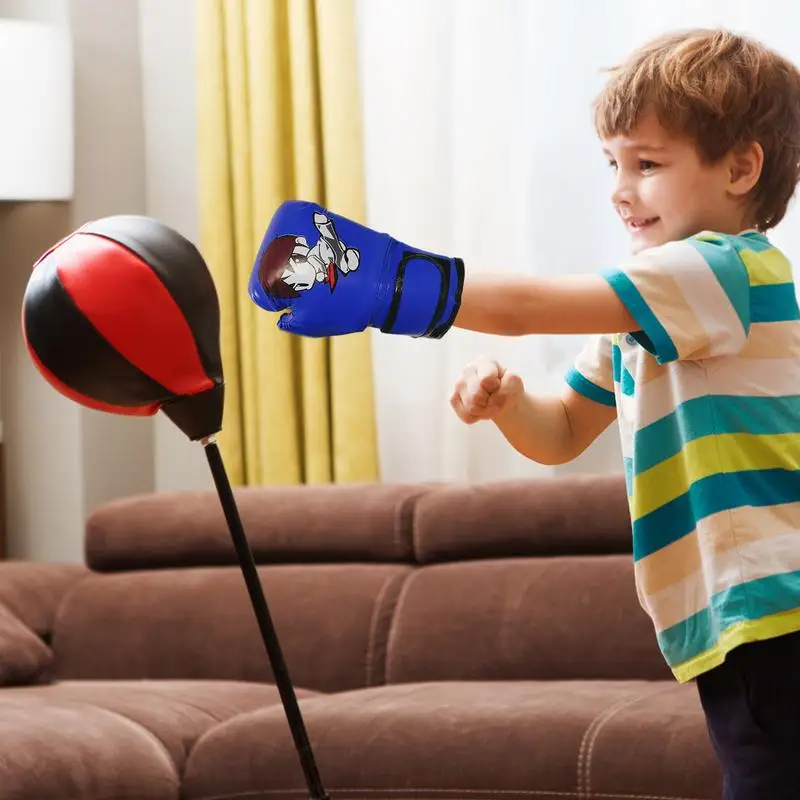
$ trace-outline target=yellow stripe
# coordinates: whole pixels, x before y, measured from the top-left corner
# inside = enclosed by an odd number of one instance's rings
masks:
[[[720,665],[724,660],[726,654],[741,644],[772,638],[800,630],[800,610],[796,609],[755,620],[749,620],[736,624],[725,631],[714,646],[672,669],[675,678],[681,683],[686,683],[700,674]]]
[[[779,284],[791,282],[792,278],[791,264],[783,254],[777,249],[771,249],[756,253],[751,250],[740,250],[740,255],[747,269],[751,286],[774,284]]]
[[[633,520],[637,520],[665,504],[686,493],[694,482],[718,473],[781,468],[796,469],[800,466],[800,451],[798,434],[751,434],[738,433],[706,436],[688,443],[683,451],[634,477],[632,509]]]
[[[703,241],[716,242],[721,242],[725,239],[720,235],[710,231],[702,231],[696,234],[695,234],[693,238]]]

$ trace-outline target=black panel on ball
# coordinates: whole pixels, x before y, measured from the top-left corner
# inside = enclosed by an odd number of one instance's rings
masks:
[[[161,408],[162,412],[192,441],[202,440],[221,431],[224,405],[224,383],[218,383],[214,388],[195,395],[181,396],[167,402]]]
[[[110,405],[129,407],[143,406],[162,402],[172,395],[169,391],[128,361],[102,336],[77,307],[57,276],[56,258],[47,255],[34,270],[25,293],[23,317],[28,345],[47,371],[72,390]]]

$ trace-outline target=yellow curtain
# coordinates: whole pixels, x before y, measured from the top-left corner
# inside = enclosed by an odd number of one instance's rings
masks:
[[[233,484],[302,483],[373,481],[379,478],[369,332],[320,340],[296,337],[276,329],[277,316],[256,307],[247,295],[247,282],[259,244],[274,211],[286,199],[314,200],[345,216],[364,223],[364,187],[356,51],[355,0],[201,0],[197,4],[198,143],[200,194],[200,247],[213,274],[219,293],[222,317],[221,343],[226,385],[225,415],[219,442]]]

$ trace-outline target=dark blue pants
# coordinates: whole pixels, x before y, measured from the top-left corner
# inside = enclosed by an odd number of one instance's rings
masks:
[[[800,632],[744,645],[732,650],[723,664],[698,677],[696,682],[712,742],[724,774],[723,800],[800,800]]]

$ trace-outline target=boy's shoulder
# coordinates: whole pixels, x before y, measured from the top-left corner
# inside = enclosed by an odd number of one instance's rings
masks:
[[[719,278],[725,275],[730,277],[731,272],[739,273],[741,282],[752,286],[789,284],[793,281],[791,261],[764,233],[752,229],[733,234],[707,230],[642,251],[637,259],[643,269],[650,267],[671,272],[696,269],[698,265],[706,267]]]
[[[736,234],[721,233],[713,231],[703,231],[684,240],[702,255],[712,269],[732,263],[740,264],[746,272],[749,284],[755,286],[791,284],[793,279],[791,262],[779,247],[772,243],[766,235],[756,230],[749,230]]]
[[[741,353],[755,323],[787,322],[792,330],[770,331],[796,339],[800,314],[789,260],[765,235],[753,229],[734,234],[705,231],[643,250],[603,275],[642,328],[633,335],[662,365],[674,361],[698,361]]]

